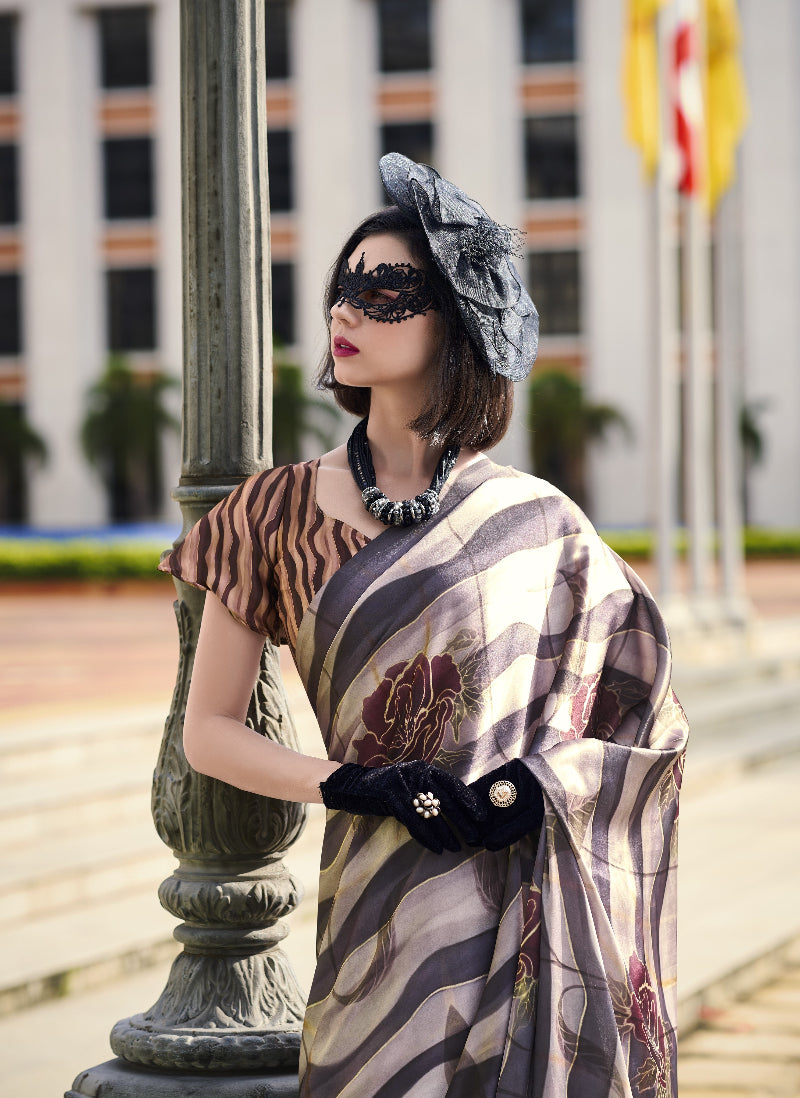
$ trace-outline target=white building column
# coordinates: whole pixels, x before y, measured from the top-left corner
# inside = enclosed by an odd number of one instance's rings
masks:
[[[105,519],[104,494],[99,480],[83,458],[78,440],[88,386],[97,378],[102,363],[101,328],[101,286],[97,271],[97,242],[94,231],[98,220],[100,167],[95,124],[96,67],[92,15],[60,0],[31,0],[20,7],[20,77],[22,117],[22,170],[24,262],[23,279],[23,356],[27,377],[27,405],[30,421],[48,442],[49,462],[31,478],[31,523],[61,526],[92,524]]]
[[[296,279],[297,346],[306,377],[314,375],[328,338],[322,315],[323,283],[341,245],[358,222],[381,205],[378,165],[379,143],[376,107],[377,35],[373,2],[362,0],[295,0],[292,9],[292,70],[294,77],[296,126],[294,136],[298,241]]]
[[[435,146],[437,165],[441,173],[482,204],[488,213],[501,223],[521,227],[523,218],[523,131],[519,104],[520,50],[517,0],[438,0],[434,5],[434,56],[437,102]],[[515,385],[515,414],[507,436],[492,452],[493,460],[523,469],[531,467],[526,425],[527,394],[525,382]],[[525,278],[524,259],[515,261],[521,276]]]
[[[582,61],[583,104],[580,140],[582,163],[581,176],[586,222],[583,262],[584,320],[588,353],[586,381],[591,399],[613,404],[628,418],[636,437],[631,445],[616,430],[604,445],[593,448],[589,473],[594,520],[600,526],[637,525],[653,520],[649,445],[653,435],[655,330],[654,306],[656,257],[652,249],[651,186],[643,178],[640,153],[625,140],[623,106],[620,89],[625,0],[585,1],[579,5],[579,55]]]
[[[157,319],[158,365],[161,370],[179,379],[181,375],[182,339],[181,211],[180,76],[179,4],[174,0],[160,0],[154,11],[152,40],[154,52],[154,73],[153,88],[156,104],[154,143],[156,221],[158,237],[157,284]],[[165,517],[180,523],[179,506],[171,499],[170,491],[177,482],[181,460],[180,438],[178,433],[166,433],[162,436],[164,477],[162,506]],[[180,388],[167,396],[169,408],[179,421],[181,412]]]
[[[759,525],[787,527],[800,525],[800,487],[797,474],[800,467],[800,313],[800,212],[796,185],[800,171],[800,8],[795,0],[770,0],[768,18],[763,0],[741,0],[742,51],[751,112],[741,149],[745,399],[770,402],[759,420],[765,439],[765,460],[750,477],[751,521]]]
[[[520,76],[517,0],[438,0],[433,6],[434,57],[437,101],[436,142],[437,164],[441,172],[482,204],[495,219],[512,225],[519,217],[523,191],[522,126],[518,104],[518,88]]]

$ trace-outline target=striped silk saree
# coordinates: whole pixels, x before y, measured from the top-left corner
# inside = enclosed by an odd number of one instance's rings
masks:
[[[345,563],[319,591],[300,622],[296,660],[332,759],[376,766],[413,758],[427,759],[471,782],[515,756],[524,760],[544,790],[546,813],[542,829],[498,853],[467,848],[437,856],[417,844],[397,821],[329,810],[322,853],[317,964],[304,1025],[300,1093],[313,1098],[539,1098],[676,1095],[676,822],[687,725],[671,689],[668,637],[652,598],[634,573],[605,546],[579,510],[550,485],[483,459],[461,471],[443,494],[441,512],[421,528],[388,529]]]

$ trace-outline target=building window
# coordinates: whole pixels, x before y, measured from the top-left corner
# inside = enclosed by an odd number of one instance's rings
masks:
[[[19,219],[18,196],[18,153],[17,146],[13,144],[2,144],[0,148],[0,225],[15,225]]]
[[[295,338],[294,311],[295,307],[294,290],[294,265],[286,262],[277,262],[272,264],[272,326],[273,338],[278,340],[285,345],[294,344]]]
[[[292,133],[288,130],[270,130],[267,136],[268,167],[270,207],[273,212],[290,211],[293,206]]]
[[[0,273],[0,355],[9,356],[15,356],[21,354],[21,281],[19,273]]]
[[[380,135],[381,155],[391,152],[398,152],[417,162],[431,164],[433,159],[433,144],[434,136],[432,123],[428,122],[410,123],[386,124],[381,127]]]
[[[520,0],[521,35],[524,64],[574,61],[576,57],[575,34],[575,0]]]
[[[427,70],[431,68],[431,10],[430,0],[377,0],[377,11],[379,42],[379,66],[381,72],[386,73]]]
[[[289,46],[289,21],[288,0],[267,0],[265,7],[266,65],[266,79],[287,79],[291,74]]]
[[[107,325],[108,349],[112,352],[124,352],[154,350],[156,345],[155,286],[155,271],[151,268],[135,268],[131,269],[116,269],[107,271]]]
[[[152,139],[148,137],[105,139],[103,144],[104,184],[104,217],[109,220],[120,219],[150,218],[154,215],[152,152]]]
[[[539,312],[541,335],[573,335],[581,333],[580,254],[576,249],[555,251],[541,251],[530,253],[528,263],[528,286],[530,294]]]
[[[574,198],[579,192],[577,135],[576,116],[566,114],[562,115],[532,117],[525,120],[526,195],[530,199]]]
[[[150,12],[148,7],[103,8],[99,14],[101,86],[108,89],[148,87],[151,82]]]
[[[16,38],[16,16],[12,14],[0,14],[0,95],[14,95],[17,91]]]

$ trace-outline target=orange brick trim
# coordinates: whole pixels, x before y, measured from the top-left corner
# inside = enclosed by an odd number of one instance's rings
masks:
[[[103,260],[108,266],[147,265],[154,263],[158,257],[158,235],[154,229],[133,229],[127,230],[117,227],[106,229],[102,241]]]
[[[0,367],[0,398],[15,402],[23,400],[26,394],[26,379],[24,370],[20,365],[15,365],[10,369],[4,365]]]
[[[581,99],[581,84],[577,76],[549,77],[542,75],[533,76],[528,75],[523,78],[520,88],[519,99],[522,112],[528,114],[556,113],[578,110]]]
[[[294,220],[282,222],[275,214],[271,221],[270,250],[272,259],[280,261],[292,260],[296,257],[297,245],[297,234]]]
[[[378,89],[377,104],[378,114],[382,122],[401,121],[421,121],[430,119],[436,110],[436,97],[434,88],[430,79],[415,78],[403,83],[385,83]]]
[[[581,247],[584,242],[584,220],[580,214],[547,216],[539,214],[526,217],[524,225],[525,233],[524,246],[532,250],[547,248],[564,248]]]
[[[20,112],[18,107],[14,105],[3,105],[0,109],[0,141],[9,141],[17,139],[21,130],[20,121]]]
[[[132,94],[108,96],[101,101],[98,112],[98,124],[103,136],[117,136],[140,135],[150,133],[154,129],[156,117],[154,103],[149,93]]]
[[[289,91],[273,91],[267,90],[266,106],[269,126],[276,128],[287,128],[293,124],[295,112],[294,95]]]
[[[4,231],[0,237],[0,271],[9,272],[19,270],[22,264],[23,253],[21,240],[14,231]]]
[[[550,217],[543,215],[535,215],[527,217],[525,221],[525,230],[529,238],[539,235],[566,234],[580,234],[583,230],[583,218],[578,214],[571,215],[561,215]]]

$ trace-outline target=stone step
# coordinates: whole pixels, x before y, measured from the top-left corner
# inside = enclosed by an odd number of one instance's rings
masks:
[[[800,706],[783,712],[762,713],[757,720],[752,714],[739,715],[728,721],[714,724],[693,726],[687,757],[687,776],[691,775],[692,783],[684,785],[682,797],[704,795],[713,787],[736,780],[744,773],[758,769],[780,760],[790,763],[800,752]]]
[[[36,781],[20,781],[5,789],[0,807],[0,849],[13,848],[39,843],[46,843],[52,835],[92,834],[103,831],[111,823],[140,822],[149,819],[150,787],[155,760],[144,758],[133,765],[129,759],[123,766],[111,762],[84,770],[56,775]]]
[[[676,660],[673,669],[674,683],[677,691],[687,693],[713,694],[719,691],[726,691],[733,686],[758,683],[797,680],[800,676],[800,649],[793,635],[791,642],[782,647],[778,645],[774,651],[767,654],[760,654],[745,658],[738,656],[709,665]]]
[[[0,778],[6,781],[33,780],[45,773],[63,773],[69,770],[115,761],[123,766],[146,755],[155,761],[162,736],[166,714],[162,707],[149,706],[122,710],[117,713],[102,711],[26,720],[0,730]]]
[[[157,837],[151,820],[143,819],[124,824],[111,822],[109,826],[87,834],[65,835],[57,834],[33,848],[29,846],[5,850],[0,857],[0,932],[21,922],[44,917],[55,912],[64,914],[70,910],[139,891],[155,892],[160,882],[171,873],[175,865],[172,854]]]
[[[171,936],[177,920],[161,908],[157,896],[157,886],[176,864],[156,836],[149,821],[151,844],[160,858],[135,884],[131,880],[124,894],[92,896],[66,909],[52,902],[49,911],[3,926],[0,932],[0,1016],[55,997],[107,983],[177,955],[180,948]],[[306,988],[313,970],[319,859],[325,812],[322,806],[310,806],[308,826],[284,858],[288,869],[304,888],[304,899],[286,922],[290,929],[287,950]],[[61,847],[62,852],[71,849],[77,877],[79,861],[84,864],[90,883],[102,879],[102,861],[113,838],[106,844],[96,831],[88,831]],[[54,847],[43,844],[31,847],[31,858],[42,857],[42,889],[46,889],[47,874],[53,873],[52,889],[81,889],[80,880],[67,885],[47,859],[58,859]],[[3,862],[7,871],[6,881],[21,881],[37,873],[26,873],[23,855],[17,851]],[[116,826],[120,844],[140,841],[144,825],[135,827]],[[125,888],[118,871],[122,855],[108,866],[109,879]]]
[[[702,728],[725,724],[751,717],[756,718],[768,714],[795,709],[800,705],[800,677],[787,679],[769,679],[752,682],[733,679],[726,686],[713,691],[681,690],[680,685],[676,686],[676,692],[686,712],[692,728]]]
[[[0,937],[1,973],[0,1014],[9,1013],[41,1001],[113,980],[180,951],[172,936],[176,922],[160,905],[154,890],[149,891],[94,903],[66,915],[55,913],[6,930]]]

